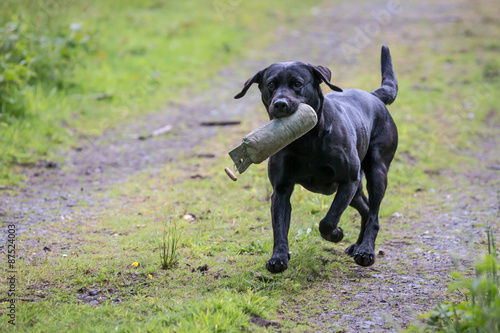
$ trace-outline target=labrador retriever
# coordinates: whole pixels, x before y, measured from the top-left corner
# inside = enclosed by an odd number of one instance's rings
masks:
[[[295,184],[299,184],[309,191],[329,195],[336,193],[331,206],[319,225],[320,234],[326,240],[337,243],[343,239],[343,231],[338,225],[341,216],[349,204],[361,214],[361,224],[359,236],[356,242],[345,250],[360,266],[369,266],[375,263],[375,242],[379,229],[379,209],[386,190],[388,169],[397,149],[398,139],[397,128],[386,107],[396,99],[398,87],[388,46],[384,45],[381,52],[381,64],[382,80],[381,87],[371,92],[355,89],[342,89],[331,83],[331,71],[326,67],[296,62],[276,63],[260,71],[246,81],[241,92],[236,95],[236,99],[243,97],[253,83],[257,83],[261,93],[261,98],[270,119],[288,116],[294,112],[300,103],[306,103],[314,109],[318,117],[318,123],[313,129],[269,158],[268,165],[268,176],[272,185],[271,210],[274,243],[273,254],[265,267],[272,273],[280,273],[288,268],[289,254],[288,235],[292,208],[290,200]],[[324,83],[334,91],[323,95],[320,83]],[[362,180],[364,174],[368,197],[363,192]]]

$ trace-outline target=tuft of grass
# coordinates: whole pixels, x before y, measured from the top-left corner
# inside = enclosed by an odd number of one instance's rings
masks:
[[[162,269],[167,269],[171,268],[177,264],[179,258],[179,254],[178,250],[181,237],[181,232],[176,223],[171,221],[167,218],[165,221],[161,234],[159,244],[159,250],[160,264]]]

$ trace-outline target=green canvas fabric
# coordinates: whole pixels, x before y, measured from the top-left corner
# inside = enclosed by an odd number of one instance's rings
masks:
[[[311,130],[316,124],[318,120],[316,113],[312,107],[306,104],[300,104],[297,110],[291,116],[274,119],[244,137],[240,145],[228,153],[234,162],[236,168],[241,175],[252,163],[257,164],[262,162]]]

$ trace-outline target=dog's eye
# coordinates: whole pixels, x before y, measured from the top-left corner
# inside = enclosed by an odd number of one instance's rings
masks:
[[[302,87],[302,83],[299,81],[295,81],[294,86],[298,88]]]
[[[269,89],[273,89],[274,87],[274,83],[273,82],[269,82],[267,85],[267,86]]]

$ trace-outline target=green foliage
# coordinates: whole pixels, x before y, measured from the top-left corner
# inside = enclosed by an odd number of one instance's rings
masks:
[[[488,230],[488,247],[489,251],[475,267],[476,274],[475,278],[464,279],[459,273],[453,276],[459,280],[449,285],[452,291],[465,291],[465,296],[466,300],[457,304],[449,302],[440,303],[429,313],[423,316],[427,321],[427,327],[426,331],[439,332],[448,332],[465,333],[470,332],[485,333],[500,332],[500,297],[499,293],[500,277],[498,274],[500,267],[491,230]]]
[[[55,88],[59,90],[71,86],[70,80],[72,71],[85,51],[89,51],[93,49],[91,45],[89,35],[82,32],[79,25],[74,24],[54,37],[44,34],[42,30],[37,30],[30,26],[20,17],[14,17],[11,21],[0,27],[0,121],[10,123],[15,119],[23,118],[34,107],[34,89],[39,85],[49,89]]]
[[[35,76],[35,72],[30,68],[32,63],[32,55],[26,47],[27,41],[23,40],[26,29],[26,25],[18,21],[13,21],[0,28],[0,93],[0,120],[6,121],[10,117],[22,117],[25,113],[32,95],[27,82]]]

